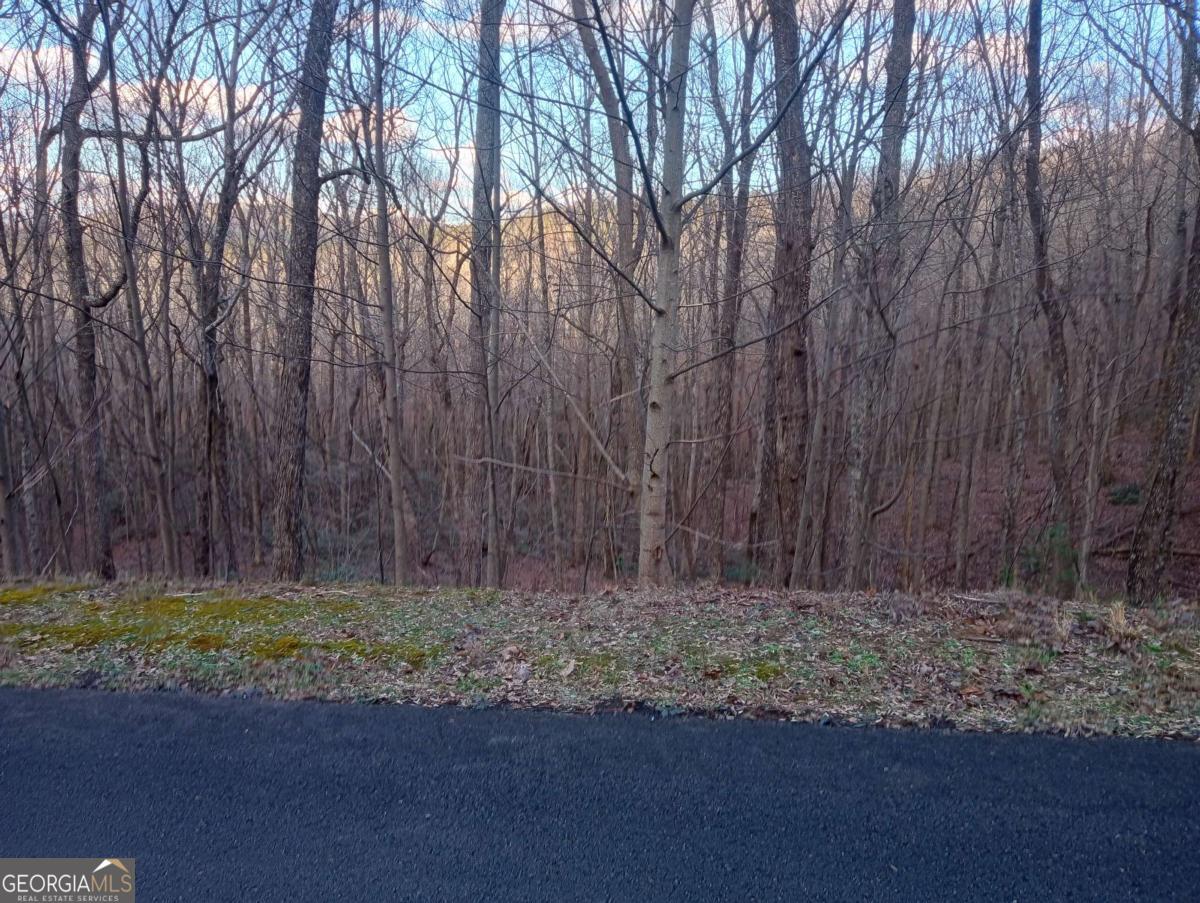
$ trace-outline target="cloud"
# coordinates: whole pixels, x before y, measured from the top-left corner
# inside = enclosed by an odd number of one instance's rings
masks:
[[[26,47],[0,47],[0,70],[9,80],[10,88],[15,85],[30,89],[40,87],[43,82],[65,84],[71,68],[71,53],[69,48],[62,44],[48,44],[35,49]],[[89,64],[94,68],[96,61],[95,57],[89,57]]]

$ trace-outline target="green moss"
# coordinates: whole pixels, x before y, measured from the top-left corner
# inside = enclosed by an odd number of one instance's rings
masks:
[[[188,634],[172,631],[164,631],[158,627],[149,627],[138,630],[131,639],[144,650],[152,652],[159,652],[172,647],[186,645],[189,639]]]
[[[305,641],[295,635],[285,634],[277,637],[261,639],[253,642],[248,647],[250,652],[257,657],[268,659],[280,659],[294,657],[305,648]]]
[[[38,625],[21,625],[22,645],[33,648],[59,647],[70,650],[96,647],[109,643],[127,643],[152,652],[157,652],[172,646],[180,646],[189,643],[189,633],[171,629],[169,624],[157,621],[141,622],[120,620],[89,619],[72,623],[53,623]]]
[[[115,613],[119,616],[133,615],[144,618],[176,618],[186,614],[188,602],[185,598],[177,596],[159,596],[148,598],[126,607],[115,609]]]
[[[38,603],[48,601],[51,597],[79,591],[87,587],[82,584],[66,584],[49,583],[26,586],[15,586],[0,591],[0,605],[14,605]]]
[[[60,645],[70,649],[89,648],[126,638],[130,633],[127,625],[94,619],[75,623],[54,623],[39,625],[23,641],[23,646],[42,647],[48,645]]]
[[[321,649],[338,655],[353,656],[364,658],[378,657],[380,651],[378,647],[372,647],[363,641],[355,638],[342,639],[322,642],[318,644]]]
[[[272,597],[218,597],[220,598],[198,600],[192,613],[195,620],[211,623],[219,622],[239,624],[275,625],[295,618],[301,613],[296,603]]]
[[[268,597],[248,598],[219,597],[214,598],[162,595],[135,599],[119,600],[109,609],[114,617],[129,619],[169,619],[182,620],[194,623],[277,623],[291,614],[283,608],[290,603]]]
[[[318,648],[340,656],[407,662],[412,668],[421,668],[445,651],[442,644],[373,642],[356,637],[323,641],[310,640],[297,630],[281,634],[280,627],[315,613],[339,617],[359,609],[361,604],[343,599],[328,603],[270,597],[160,595],[145,593],[113,602],[70,610],[83,619],[70,622],[0,624],[0,637],[22,637],[22,644],[30,648],[84,649],[111,643],[126,643],[153,654],[176,648],[199,652],[231,651],[264,660],[294,659],[306,648]]]
[[[420,669],[424,667],[431,661],[441,656],[444,652],[444,647],[440,644],[432,644],[428,646],[423,646],[409,642],[394,645],[394,655],[415,669]]]
[[[757,662],[753,666],[752,671],[756,679],[764,683],[768,683],[773,680],[782,676],[786,670],[783,664],[777,660],[765,660]]]
[[[0,604],[18,605],[42,601],[50,594],[43,587],[36,586],[32,587],[15,587],[0,592]]]
[[[96,622],[118,625],[112,632],[128,633],[130,639],[155,649],[175,643],[186,644],[194,636],[201,645],[225,648],[229,645],[228,629],[241,627],[271,629],[298,620],[313,612],[341,614],[358,609],[356,603],[339,601],[331,604],[282,599],[268,596],[242,597],[221,595],[193,597],[173,595],[151,595],[124,599],[107,606],[97,606],[87,609],[95,617],[78,625]],[[271,657],[288,657],[297,650],[268,648],[272,638],[250,645],[249,651]]]
[[[220,651],[227,647],[228,643],[228,638],[220,634],[210,633],[200,633],[190,637],[187,641],[187,646],[197,651],[206,652]]]

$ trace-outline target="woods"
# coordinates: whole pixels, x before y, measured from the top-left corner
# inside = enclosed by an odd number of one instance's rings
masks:
[[[1195,0],[803,0],[554,0],[315,0],[307,5],[274,0],[39,0],[0,20],[0,542],[5,578],[64,575],[367,580],[585,592],[608,584],[719,581],[800,589],[899,590],[1017,586],[1061,596],[1118,594],[1139,605],[1200,594],[1200,126],[1196,112],[1200,33]]]

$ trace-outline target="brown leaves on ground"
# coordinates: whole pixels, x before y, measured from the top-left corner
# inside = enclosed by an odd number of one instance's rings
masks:
[[[1119,603],[1062,602],[1010,592],[932,595],[787,593],[704,587],[673,591],[609,590],[591,597],[470,590],[396,590],[374,586],[245,586],[193,590],[139,586],[82,587],[22,588],[22,604],[0,607],[0,683],[263,693],[286,697],[452,704],[537,706],[577,711],[646,706],[657,710],[988,729],[1199,737],[1200,724],[1200,604],[1181,602],[1156,610],[1127,609]]]

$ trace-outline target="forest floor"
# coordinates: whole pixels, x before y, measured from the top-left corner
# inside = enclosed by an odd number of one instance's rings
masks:
[[[574,596],[464,589],[398,589],[366,585],[181,587],[145,584],[87,585],[46,584],[0,587],[0,685],[184,691],[340,701],[535,707],[582,712],[635,708],[661,714],[739,715],[880,725],[1200,738],[1200,601],[1139,610],[1112,603],[1051,601],[1014,592],[928,595],[793,593],[698,587],[661,592],[622,590]]]

